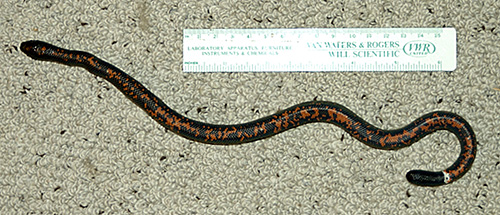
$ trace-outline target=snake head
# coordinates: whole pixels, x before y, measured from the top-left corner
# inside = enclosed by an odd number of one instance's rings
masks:
[[[44,42],[35,40],[32,40],[28,41],[22,42],[20,47],[21,51],[30,57],[37,60],[49,60],[50,54],[53,50],[54,46]]]

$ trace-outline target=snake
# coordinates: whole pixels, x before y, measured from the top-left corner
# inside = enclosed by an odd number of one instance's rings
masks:
[[[475,159],[477,148],[477,142],[473,129],[464,118],[454,113],[445,111],[436,111],[425,114],[407,125],[398,129],[388,130],[381,129],[369,123],[341,104],[327,101],[313,101],[301,103],[282,110],[270,115],[249,122],[238,124],[211,124],[188,118],[172,109],[137,80],[116,67],[88,52],[61,48],[42,41],[30,40],[21,43],[20,50],[28,56],[36,60],[55,62],[70,66],[75,66],[84,68],[93,74],[108,81],[136,105],[146,112],[149,116],[168,130],[190,140],[203,143],[219,145],[232,145],[246,143],[263,139],[305,124],[320,122],[333,124],[339,127],[356,139],[372,148],[386,150],[395,150],[410,146],[422,138],[439,130],[447,130],[456,136],[460,144],[460,154],[452,165],[441,171],[411,170],[407,172],[406,177],[407,181],[418,186],[438,186],[452,183],[460,178],[469,171]]]

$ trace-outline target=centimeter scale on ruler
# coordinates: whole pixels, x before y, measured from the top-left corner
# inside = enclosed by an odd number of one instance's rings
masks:
[[[184,29],[183,51],[184,57],[183,67],[185,72],[272,72],[317,71],[453,71],[456,67],[456,31],[452,28],[342,28],[338,29]]]

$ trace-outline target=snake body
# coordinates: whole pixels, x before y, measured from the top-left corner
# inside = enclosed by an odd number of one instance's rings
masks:
[[[245,143],[262,139],[308,123],[321,122],[331,123],[343,129],[352,136],[370,147],[387,150],[395,150],[409,146],[424,137],[438,130],[447,130],[455,134],[461,145],[460,155],[452,165],[443,171],[435,172],[420,170],[412,170],[407,173],[406,178],[412,184],[423,186],[437,186],[450,183],[460,178],[470,169],[475,158],[477,143],[473,130],[466,120],[460,116],[451,112],[439,111],[428,113],[418,118],[406,126],[393,130],[383,130],[370,124],[342,105],[326,101],[316,101],[301,103],[260,119],[242,124],[226,125],[210,124],[187,118],[172,109],[139,82],[118,68],[87,52],[64,49],[41,41],[32,40],[21,43],[21,51],[33,59],[57,62],[67,65],[83,67],[91,73],[108,81],[152,118],[167,129],[179,135],[192,140],[204,143],[225,145]]]

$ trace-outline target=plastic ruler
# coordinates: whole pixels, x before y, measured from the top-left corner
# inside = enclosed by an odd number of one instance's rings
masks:
[[[324,72],[333,71],[453,71],[456,67],[456,32],[454,28],[332,28],[330,29],[185,29],[183,41],[183,71],[188,72],[282,72],[305,71],[313,72],[318,71]]]

